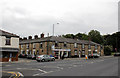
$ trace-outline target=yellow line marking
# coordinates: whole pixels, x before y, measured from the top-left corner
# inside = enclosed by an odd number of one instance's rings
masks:
[[[11,72],[7,71],[3,71],[1,72],[8,73],[15,75],[15,77],[13,78],[19,78],[16,76],[18,76],[16,72]]]

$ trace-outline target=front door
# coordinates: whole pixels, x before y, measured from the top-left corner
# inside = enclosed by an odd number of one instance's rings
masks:
[[[10,62],[12,61],[12,53],[10,53],[9,63]]]

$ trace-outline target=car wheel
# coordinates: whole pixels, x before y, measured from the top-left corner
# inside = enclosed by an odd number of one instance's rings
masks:
[[[43,62],[45,62],[45,59],[40,60]]]
[[[52,61],[55,61],[55,59],[52,59]]]
[[[40,60],[37,60],[37,62],[40,62]]]

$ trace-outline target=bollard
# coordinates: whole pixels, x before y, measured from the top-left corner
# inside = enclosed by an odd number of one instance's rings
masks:
[[[87,61],[88,57],[88,56],[86,55],[85,57]]]

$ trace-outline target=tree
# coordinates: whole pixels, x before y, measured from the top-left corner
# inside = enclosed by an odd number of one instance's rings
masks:
[[[79,33],[75,35],[75,38],[83,40],[88,40],[88,35],[83,33]]]
[[[114,48],[110,45],[106,45],[104,48],[104,54],[107,55],[111,55],[111,53],[113,49]]]
[[[70,38],[74,39],[75,37],[75,35],[73,34],[68,34],[64,35],[61,35],[66,38]]]
[[[91,30],[88,34],[89,37],[91,41],[95,42],[99,44],[103,44],[104,43],[104,39],[100,33],[99,31],[95,30]]]
[[[116,32],[116,33],[111,34],[113,35],[107,34],[109,35],[104,35],[105,45],[112,45],[113,46],[113,50],[115,53],[115,49],[116,47],[118,52],[119,51],[120,53],[120,32]]]

